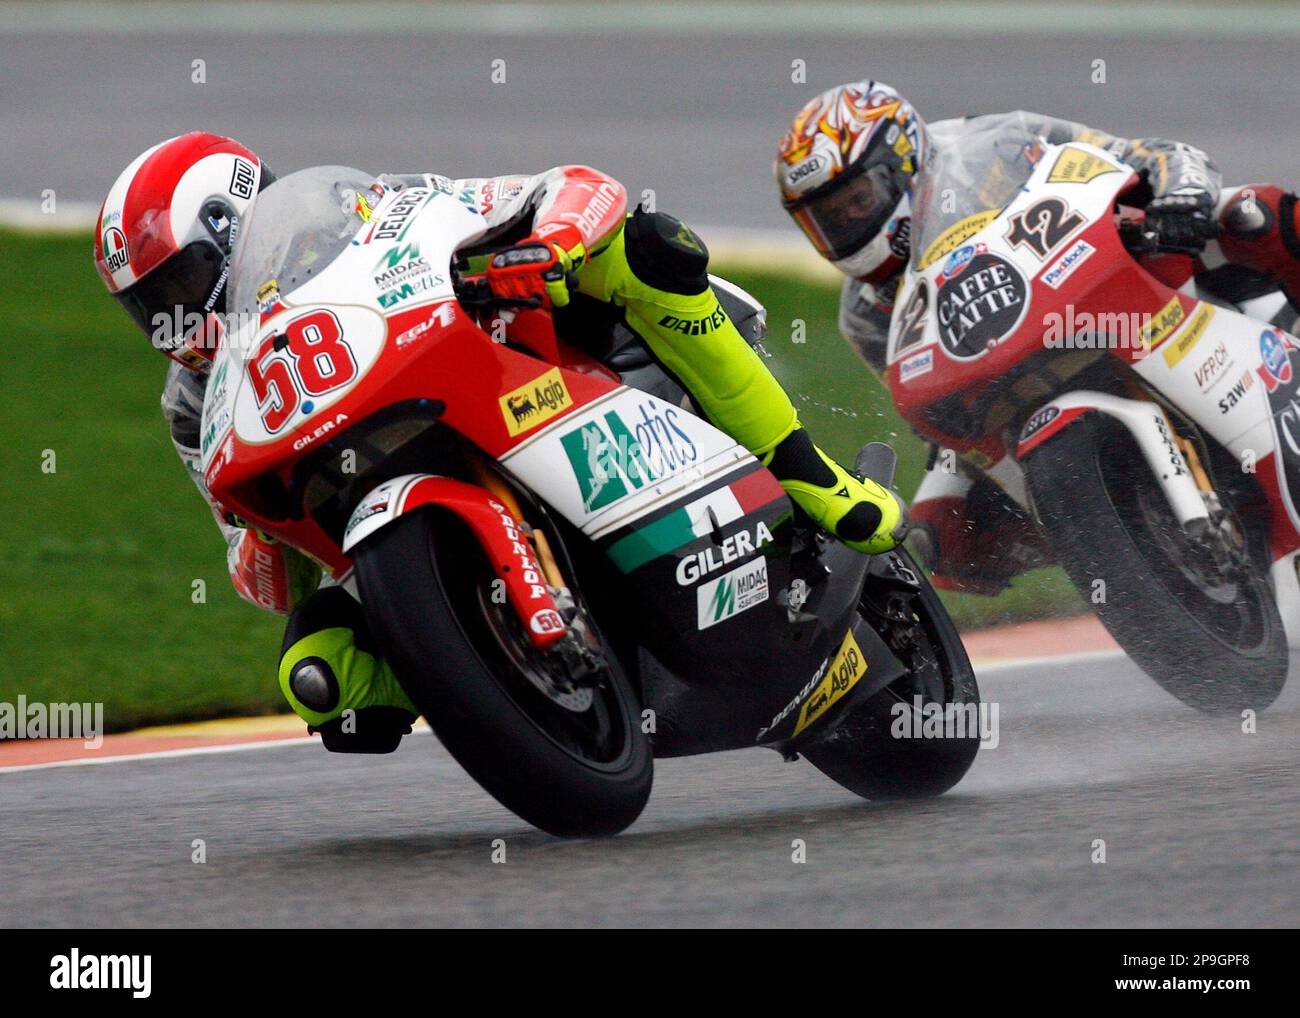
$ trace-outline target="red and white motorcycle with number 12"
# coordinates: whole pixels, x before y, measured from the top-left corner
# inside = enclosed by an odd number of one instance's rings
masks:
[[[1220,714],[1267,707],[1284,687],[1291,648],[1300,645],[1300,511],[1300,341],[1268,320],[1289,321],[1280,293],[1237,307],[1197,289],[1189,256],[1159,251],[1138,210],[1124,205],[1140,184],[1132,169],[1099,148],[1079,143],[1025,146],[1006,142],[981,155],[944,151],[916,203],[913,259],[902,285],[888,344],[888,381],[899,410],[920,434],[960,454],[962,469],[978,469],[1032,514],[1075,585],[1127,653],[1166,690],[1197,709]],[[943,200],[955,193],[982,196],[954,216]]]

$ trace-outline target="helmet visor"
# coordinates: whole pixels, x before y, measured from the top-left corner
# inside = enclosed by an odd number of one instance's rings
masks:
[[[856,173],[850,171],[808,195],[785,203],[786,208],[820,254],[831,261],[838,261],[859,252],[884,228],[903,197],[902,187],[895,172],[886,165],[878,164]]]
[[[224,312],[224,294],[226,257],[216,244],[207,240],[199,240],[188,245],[134,284],[114,295],[140,329],[152,339],[155,347],[169,353],[179,347],[198,321],[190,316]]]

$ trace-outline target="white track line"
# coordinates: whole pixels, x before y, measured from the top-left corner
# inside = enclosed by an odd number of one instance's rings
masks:
[[[316,741],[314,736],[305,736],[280,739],[262,740],[256,742],[185,748],[138,753],[79,758],[38,763],[9,766],[0,765],[0,774],[70,767],[114,764],[119,763],[248,751],[300,745]]]
[[[320,744],[315,735],[277,739],[267,739],[246,743],[194,747],[148,752],[81,758],[7,767],[0,763],[0,776],[7,773],[92,765],[99,766],[111,764],[262,750],[305,745],[311,743]],[[431,730],[426,727],[417,727],[407,737],[431,734]]]
[[[778,230],[696,225],[696,230],[704,238],[714,263],[736,270],[780,272],[787,276],[811,282],[839,284],[844,278],[830,263],[819,257],[803,237],[792,227],[786,231]],[[54,213],[43,213],[40,201],[32,198],[0,197],[0,227],[42,235],[60,235],[90,231],[95,227],[99,206],[86,202],[59,202]]]
[[[245,743],[195,747],[98,757],[88,757],[31,764],[5,766],[0,762],[0,776],[11,773],[83,766],[99,766],[122,763],[171,759],[299,746],[317,742],[314,736],[280,738]],[[1126,656],[1119,649],[1054,656],[991,661],[974,665],[978,676],[1040,665],[1064,665],[1115,660]],[[412,735],[431,735],[431,730],[423,726],[415,729]]]
[[[1080,652],[1043,657],[973,660],[973,665],[978,676],[991,673],[1021,669],[1035,665],[1048,665],[1057,666],[1104,662],[1127,658],[1125,651],[1118,649]]]

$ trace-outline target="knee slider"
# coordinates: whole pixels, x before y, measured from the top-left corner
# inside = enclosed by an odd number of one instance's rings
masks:
[[[389,753],[396,749],[403,735],[409,733],[416,714],[400,706],[373,702],[376,681],[382,664],[375,653],[360,606],[343,588],[330,587],[311,595],[291,616],[285,633],[280,670],[281,686],[295,712],[308,722],[308,731],[319,735],[327,751],[350,753]]]
[[[1245,241],[1257,239],[1270,233],[1277,221],[1276,209],[1285,195],[1277,188],[1270,185],[1244,189],[1234,197],[1220,215],[1220,224],[1226,234],[1234,239]]]
[[[709,256],[703,241],[687,226],[674,217],[661,212],[647,213],[638,208],[624,227],[626,256],[629,269],[644,284],[673,294],[692,295],[703,293],[709,286],[707,272]]]
[[[1298,207],[1300,201],[1294,193],[1287,192],[1282,195],[1278,202],[1279,216],[1279,234],[1286,251],[1295,258],[1300,260],[1300,211]]]
[[[295,662],[290,671],[288,682],[289,690],[295,698],[311,711],[322,714],[332,713],[338,706],[340,695],[339,683],[332,667],[323,658],[311,656]]]
[[[375,705],[348,712],[321,725],[308,725],[309,732],[320,735],[324,747],[330,752],[366,754],[386,754],[397,750],[403,736],[412,732],[412,716],[402,708]]]

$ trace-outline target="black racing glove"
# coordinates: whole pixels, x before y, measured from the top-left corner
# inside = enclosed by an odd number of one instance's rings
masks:
[[[1215,198],[1209,191],[1198,187],[1181,187],[1151,200],[1146,207],[1146,224],[1148,229],[1156,234],[1162,250],[1196,254],[1202,251],[1206,242],[1218,236],[1219,229],[1214,217]]]

